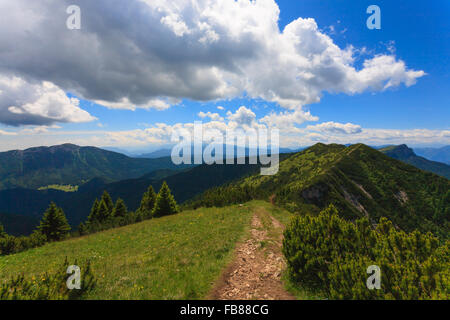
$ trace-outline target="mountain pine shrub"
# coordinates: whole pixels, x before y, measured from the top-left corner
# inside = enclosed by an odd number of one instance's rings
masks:
[[[360,219],[353,223],[340,218],[336,209],[331,205],[317,216],[296,216],[284,232],[283,252],[287,260],[289,276],[294,283],[314,291],[319,291],[332,299],[448,299],[450,295],[450,265],[449,240],[441,245],[437,238],[430,233],[424,234],[417,231],[406,233],[395,228],[391,222],[385,218],[381,218],[378,225],[373,229],[367,218]],[[366,286],[367,277],[371,276],[365,272],[370,265],[378,265],[381,270],[381,290],[369,290]]]
[[[70,276],[67,272],[68,264],[67,257],[63,264],[57,268],[55,272],[46,272],[36,277],[27,278],[22,274],[12,278],[8,281],[3,283],[0,287],[0,300],[69,300],[80,299],[93,289],[96,284],[96,278],[93,272],[89,261],[80,265],[81,273],[81,289],[68,290],[67,285],[67,281]],[[75,260],[75,265],[78,265]]]

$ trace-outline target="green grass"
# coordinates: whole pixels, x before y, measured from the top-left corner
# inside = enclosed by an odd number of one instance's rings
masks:
[[[78,185],[73,186],[71,185],[64,185],[52,184],[54,185],[50,185],[43,187],[38,188],[38,190],[45,190],[52,189],[67,192],[77,192],[78,190]]]
[[[46,271],[53,271],[68,257],[69,261],[90,259],[97,282],[96,288],[85,297],[89,299],[200,299],[205,297],[222,271],[231,260],[233,250],[237,242],[245,236],[245,231],[249,225],[254,206],[260,203],[255,201],[243,206],[232,206],[224,208],[199,209],[148,221],[83,237],[50,244],[14,255],[0,257],[0,283],[22,272],[27,277],[37,276]]]

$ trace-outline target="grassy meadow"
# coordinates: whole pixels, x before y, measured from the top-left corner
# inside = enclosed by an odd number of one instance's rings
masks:
[[[238,241],[244,239],[253,213],[256,207],[274,208],[268,203],[257,200],[241,206],[237,205],[223,208],[203,208],[174,215],[150,220],[144,222],[65,241],[53,243],[13,255],[0,257],[0,282],[4,282],[14,276],[21,273],[30,278],[36,277],[47,271],[56,271],[66,257],[71,261],[83,262],[89,258],[97,281],[97,286],[84,298],[91,299],[200,299],[206,296],[223,270],[231,260],[234,247]],[[283,223],[288,222],[289,216],[284,210],[274,209],[272,214]]]

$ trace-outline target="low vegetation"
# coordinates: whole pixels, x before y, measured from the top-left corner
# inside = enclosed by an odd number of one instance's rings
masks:
[[[371,223],[377,223],[382,216],[388,218],[398,227],[407,232],[418,230],[424,233],[431,232],[441,239],[450,239],[450,181],[446,179],[391,158],[367,146],[360,144],[350,146],[317,144],[282,161],[277,175],[269,176],[254,175],[224,186],[208,190],[185,206],[191,208],[217,206],[221,206],[248,201],[255,199],[267,200],[288,210],[295,213],[316,215],[331,204],[337,208],[341,217],[353,221],[359,218],[368,217]]]
[[[12,255],[0,257],[0,282],[6,283],[10,278],[23,273],[27,281],[49,270],[56,270],[67,254],[68,261],[85,261],[90,259],[96,282],[95,288],[82,296],[86,299],[198,299],[206,296],[223,269],[231,260],[233,250],[237,241],[242,238],[251,218],[253,210],[252,203],[243,206],[233,206],[225,208],[205,208],[162,217],[81,237],[73,238],[64,241],[48,243],[44,246]]]
[[[73,186],[71,185],[60,185],[55,184],[46,186],[42,187],[39,187],[38,190],[45,190],[52,189],[67,192],[77,192],[78,190],[78,185]]]
[[[284,232],[283,252],[287,260],[289,277],[292,282],[313,292],[319,292],[331,299],[450,299],[450,240],[440,246],[438,239],[431,234],[423,234],[417,231],[406,233],[396,229],[390,221],[382,217],[377,226],[373,229],[367,218],[359,219],[353,223],[340,218],[335,208],[331,206],[316,216],[296,216]],[[367,268],[373,265],[379,266],[381,273],[381,290],[368,290],[366,283],[368,277]]]
[[[75,261],[74,265],[78,265],[83,276],[80,282],[80,288],[75,290],[68,290],[67,283],[71,274],[67,274],[67,267],[70,265],[66,258],[63,263],[55,270],[45,272],[37,276],[27,277],[22,273],[17,276],[12,275],[10,280],[0,285],[0,300],[68,300],[81,299],[96,286],[96,280],[89,261],[80,265]]]

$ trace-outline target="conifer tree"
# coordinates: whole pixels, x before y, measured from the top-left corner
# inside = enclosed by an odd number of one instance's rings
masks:
[[[166,182],[164,181],[158,194],[156,198],[155,205],[152,213],[153,217],[159,217],[173,214],[178,212],[178,207],[174,198]]]
[[[155,205],[156,198],[156,194],[152,186],[150,185],[147,190],[144,194],[140,205],[139,212],[145,220],[145,218],[147,218],[151,217],[153,209]]]
[[[105,204],[109,214],[111,215],[114,208],[114,204],[111,197],[107,191],[105,190],[102,195],[100,202],[103,201]]]
[[[2,224],[0,224],[0,238],[5,238],[7,235],[7,233],[6,233]]]
[[[88,217],[88,223],[93,223],[94,221],[98,221],[98,217],[99,203],[98,199],[96,198],[91,209],[90,214]]]
[[[124,201],[120,198],[117,199],[116,204],[113,210],[113,217],[119,217],[123,218],[127,216],[128,211]]]
[[[107,221],[111,216],[112,218],[112,213],[110,213],[110,212],[107,205],[103,199],[102,199],[99,204],[98,209],[97,221],[101,223]]]
[[[87,226],[83,223],[80,223],[79,227],[78,228],[78,232],[82,237],[82,235],[86,235],[88,232]]]
[[[67,221],[66,217],[62,209],[56,206],[56,204],[52,202],[49,207],[44,214],[39,226],[38,229],[43,235],[45,235],[48,241],[56,241],[61,240],[66,237],[69,232],[71,228]]]

